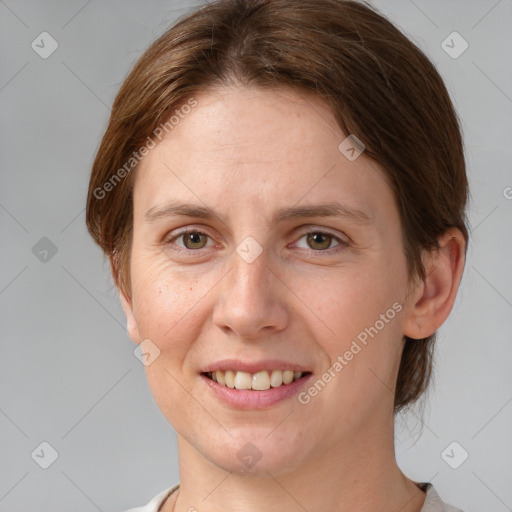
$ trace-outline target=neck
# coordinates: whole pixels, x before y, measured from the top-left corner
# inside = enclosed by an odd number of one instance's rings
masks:
[[[396,464],[393,440],[393,425],[391,425],[390,434],[383,439],[382,430],[369,438],[367,433],[339,446],[331,446],[325,453],[319,453],[296,466],[293,470],[279,474],[267,471],[256,474],[242,474],[224,470],[208,460],[182,437],[178,435],[178,447],[180,463],[180,490],[163,505],[162,512],[184,512],[188,511],[213,512],[232,510],[282,512],[283,508],[289,512],[323,512],[327,511],[344,512],[361,512],[369,510],[420,512],[426,495],[410,480],[405,477]]]

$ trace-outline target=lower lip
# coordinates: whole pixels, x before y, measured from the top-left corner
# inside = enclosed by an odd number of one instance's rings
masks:
[[[242,409],[262,409],[267,408],[292,396],[298,393],[301,388],[308,382],[312,374],[310,373],[291,383],[261,391],[251,390],[240,390],[221,385],[204,375],[199,375],[203,380],[216,395],[223,401],[232,406]]]

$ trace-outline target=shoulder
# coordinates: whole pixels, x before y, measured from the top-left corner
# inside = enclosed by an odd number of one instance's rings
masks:
[[[145,505],[140,507],[131,508],[123,512],[158,512],[158,511],[164,502],[173,492],[179,488],[179,484],[177,484],[160,492],[155,496]]]
[[[423,506],[420,512],[463,512],[463,511],[448,504],[444,503],[432,485],[433,484],[423,484],[423,488],[426,492],[426,498]]]

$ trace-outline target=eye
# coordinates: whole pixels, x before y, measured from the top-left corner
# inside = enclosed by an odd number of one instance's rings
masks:
[[[184,230],[165,241],[165,245],[175,245],[183,250],[191,250],[202,249],[206,247],[207,240],[210,236],[206,234],[197,230]],[[183,245],[173,242],[175,241],[181,241]]]
[[[303,233],[297,245],[301,248],[315,252],[331,252],[329,249],[334,249],[332,252],[336,252],[349,245],[347,241],[329,232],[320,230],[311,230],[303,232]],[[175,233],[164,242],[165,246],[174,246],[178,252],[189,253],[212,246],[214,244],[207,245],[208,241],[211,237],[207,234],[196,229],[185,229],[177,233]],[[306,247],[300,247],[299,243],[301,239],[305,239]],[[335,241],[336,245],[331,244]]]
[[[348,245],[348,242],[345,241],[331,233],[319,230],[305,232],[302,236],[300,240],[305,238],[307,246],[303,248],[312,250],[316,252],[326,252],[327,249],[333,248],[331,244],[332,244],[333,240],[338,243],[333,247],[344,247]]]

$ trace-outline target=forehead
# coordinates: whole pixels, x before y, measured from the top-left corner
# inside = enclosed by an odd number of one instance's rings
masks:
[[[393,201],[392,195],[382,172],[374,162],[363,154],[352,162],[338,148],[347,136],[339,127],[329,107],[317,98],[288,89],[268,90],[225,87],[206,91],[195,97],[197,105],[187,113],[144,159],[138,169],[134,194],[136,210],[144,211],[176,198],[197,202],[201,201],[227,211],[235,205],[266,209],[277,203],[286,204],[340,201],[365,210],[371,217],[379,202]]]

